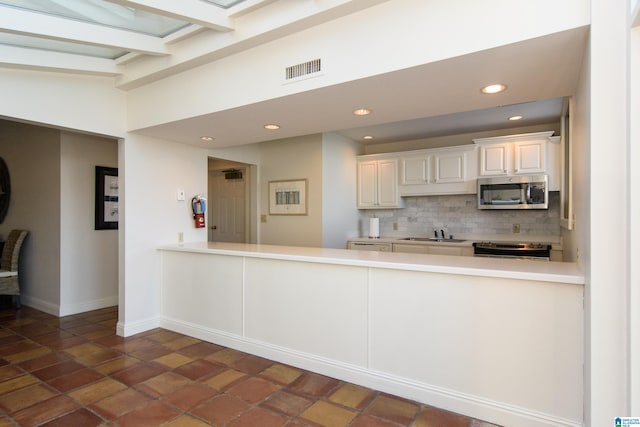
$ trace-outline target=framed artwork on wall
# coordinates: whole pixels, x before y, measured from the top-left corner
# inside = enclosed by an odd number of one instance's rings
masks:
[[[118,168],[96,166],[95,171],[95,230],[114,229],[118,229],[119,212],[118,207]]]
[[[269,181],[269,215],[307,215],[307,179],[299,179],[295,180]]]

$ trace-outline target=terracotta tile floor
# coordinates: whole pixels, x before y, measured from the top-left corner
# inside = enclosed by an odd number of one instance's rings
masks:
[[[402,426],[429,427],[492,427],[486,423],[313,373],[161,329],[126,338],[115,336],[117,307],[60,318],[23,306],[22,310],[0,309],[0,426],[45,426],[49,427],[104,426],[156,426],[179,427],[218,426],[240,427],[321,426],[383,427]]]

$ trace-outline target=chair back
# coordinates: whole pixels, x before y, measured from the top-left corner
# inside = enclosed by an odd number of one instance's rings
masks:
[[[9,235],[4,245],[0,262],[0,269],[7,271],[18,271],[18,263],[21,247],[28,233],[26,230],[12,230]]]

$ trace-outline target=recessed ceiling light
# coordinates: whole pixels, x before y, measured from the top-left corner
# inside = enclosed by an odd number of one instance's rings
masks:
[[[507,86],[503,84],[493,84],[485,86],[481,90],[481,92],[487,94],[493,94],[501,92],[505,90],[506,90]]]
[[[372,113],[372,110],[365,108],[360,108],[353,110],[352,114],[359,116],[363,116],[368,115]]]
[[[370,140],[374,139],[374,137],[370,135],[366,135],[361,138],[365,140]]]
[[[513,121],[517,121],[523,119],[523,116],[519,115],[514,115],[516,116],[512,116],[508,118],[508,120]]]
[[[270,130],[275,130],[280,129],[280,126],[276,124],[268,124],[264,125],[264,128]]]
[[[210,136],[202,136],[199,138],[203,141],[207,141],[207,142],[215,140],[214,139],[214,138]]]

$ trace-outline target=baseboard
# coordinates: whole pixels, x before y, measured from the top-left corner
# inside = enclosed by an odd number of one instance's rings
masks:
[[[20,294],[20,300],[21,304],[52,315],[60,317],[60,305],[56,304],[33,297],[25,294]]]
[[[583,427],[582,421],[571,420],[489,399],[419,382],[359,366],[352,365],[255,340],[249,338],[212,329],[166,317],[161,317],[160,327],[220,345],[342,380],[444,409],[503,426],[536,427]]]
[[[60,316],[64,316],[82,313],[90,311],[108,307],[112,307],[118,305],[118,295],[106,298],[88,301],[81,302],[72,304],[64,304],[60,306]]]
[[[128,337],[140,333],[145,332],[152,329],[160,327],[160,317],[154,317],[134,322],[128,322],[124,323],[119,321],[116,326],[116,331],[117,335],[124,337]]]

